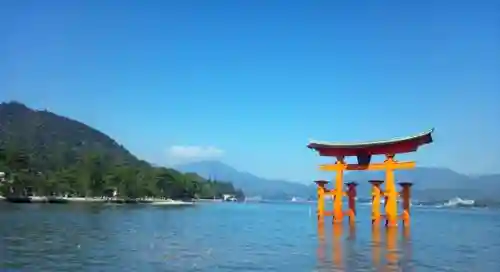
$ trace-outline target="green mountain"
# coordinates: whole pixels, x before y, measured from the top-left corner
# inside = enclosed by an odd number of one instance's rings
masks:
[[[6,172],[11,185],[2,185],[3,194],[23,195],[27,193],[25,189],[29,188],[38,194],[102,195],[111,188],[117,188],[121,196],[132,198],[147,196],[179,198],[187,198],[195,196],[212,197],[225,193],[244,195],[241,191],[235,189],[231,183],[208,181],[193,173],[183,174],[173,169],[152,166],[148,163],[137,158],[125,148],[105,134],[80,122],[46,111],[33,110],[18,102],[0,103],[0,172]]]
[[[115,141],[103,133],[93,128],[82,123],[44,110],[42,111],[33,110],[18,102],[0,103],[0,148],[20,149],[30,154],[34,168],[38,167],[41,162],[46,170],[53,170],[61,166],[65,167],[73,165],[83,156],[93,153],[115,163],[126,163],[134,165],[144,165],[148,163],[142,162]]]

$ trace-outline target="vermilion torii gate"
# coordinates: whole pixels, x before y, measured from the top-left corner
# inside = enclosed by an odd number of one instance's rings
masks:
[[[326,171],[336,171],[335,188],[331,190],[326,188],[327,181],[316,181],[318,188],[318,197],[317,210],[318,220],[323,220],[325,216],[333,215],[333,223],[339,223],[343,221],[343,216],[346,215],[350,217],[350,223],[354,223],[356,211],[355,209],[356,183],[347,183],[348,189],[346,193],[343,189],[343,179],[345,171],[360,170],[385,170],[385,190],[381,190],[380,186],[384,181],[374,180],[370,181],[372,185],[372,224],[377,224],[381,218],[386,218],[386,226],[397,226],[398,218],[402,219],[405,225],[409,225],[410,215],[409,211],[410,201],[410,188],[412,184],[408,182],[400,183],[403,188],[401,192],[397,192],[395,184],[394,170],[403,169],[410,169],[415,167],[415,162],[411,161],[405,162],[399,162],[394,159],[396,154],[415,152],[421,146],[433,142],[432,135],[434,129],[414,136],[384,141],[379,141],[349,144],[343,143],[334,143],[311,141],[307,147],[316,151],[322,156],[335,157],[337,161],[333,164],[320,165],[320,169]],[[325,195],[329,195],[333,197],[333,211],[325,211],[324,206],[324,199]],[[385,160],[381,163],[371,163],[371,159],[373,155],[385,155]],[[349,198],[349,210],[345,211],[342,210],[342,200],[345,195]],[[353,156],[357,157],[358,164],[346,164],[345,157]],[[402,199],[403,213],[398,216],[397,200],[399,195]],[[380,200],[382,196],[385,198],[385,215],[380,215]]]

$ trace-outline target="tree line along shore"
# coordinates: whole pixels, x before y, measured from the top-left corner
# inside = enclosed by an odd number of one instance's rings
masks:
[[[220,198],[225,194],[231,194],[239,198],[244,198],[243,192],[234,188],[231,183],[206,180],[193,173],[184,174],[172,169],[161,167],[153,167],[144,162],[137,164],[116,164],[96,153],[88,153],[70,167],[50,168],[46,165],[54,162],[52,160],[34,161],[32,155],[13,149],[0,149],[0,194],[3,200],[7,200],[11,202],[45,202],[49,203],[82,202],[140,203],[166,203],[177,204],[190,202],[194,199],[203,198],[211,199]]]

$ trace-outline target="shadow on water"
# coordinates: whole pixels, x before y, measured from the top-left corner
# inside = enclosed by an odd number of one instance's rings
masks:
[[[411,264],[411,237],[409,228],[390,228],[375,226],[371,228],[371,241],[357,241],[356,229],[354,225],[344,226],[340,224],[334,224],[330,227],[326,228],[323,224],[318,224],[317,230],[318,236],[317,261],[320,267],[327,271],[412,271]],[[330,255],[326,252],[329,247],[331,251]],[[331,239],[325,238],[331,233]],[[368,244],[369,250],[363,248]],[[365,256],[368,251],[370,255]],[[331,259],[327,258],[331,255]]]

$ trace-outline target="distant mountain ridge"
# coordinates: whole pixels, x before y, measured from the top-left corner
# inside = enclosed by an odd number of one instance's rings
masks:
[[[414,196],[425,200],[448,199],[458,196],[465,198],[489,198],[487,199],[496,198],[500,192],[500,174],[487,175],[472,177],[458,173],[446,168],[419,167],[415,169],[406,171],[397,171],[396,178],[400,181],[409,181],[414,183]],[[311,198],[315,198],[316,192],[316,188],[311,179],[310,185],[283,180],[275,180],[259,177],[250,173],[237,170],[230,166],[218,161],[200,161],[177,166],[176,169],[182,172],[194,172],[205,178],[217,179],[230,181],[238,187],[243,189],[247,196],[260,196],[266,199],[291,199],[292,197]],[[371,179],[384,179],[384,172],[379,171],[375,172],[371,171],[354,171],[346,174],[345,181],[356,181],[358,184],[359,197],[369,196],[370,189],[370,185],[367,181]]]
[[[207,179],[215,179],[225,181],[231,181],[235,186],[235,187],[243,189],[246,195],[252,197],[259,196],[266,199],[289,199],[295,196],[306,198],[313,197],[315,194],[315,187],[293,182],[282,180],[274,180],[262,178],[247,172],[244,172],[237,170],[230,166],[218,161],[201,161],[181,165],[174,167],[176,169],[182,172],[193,172]]]

